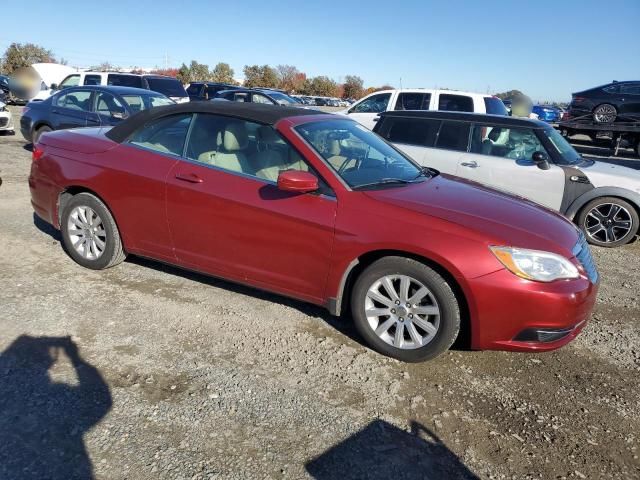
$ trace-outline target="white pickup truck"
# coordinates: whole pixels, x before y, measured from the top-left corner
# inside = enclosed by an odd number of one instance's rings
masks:
[[[429,89],[394,89],[375,92],[363,98],[348,108],[337,113],[349,116],[369,129],[373,129],[381,112],[392,110],[439,110],[504,115],[508,115],[508,111],[500,99],[491,95],[451,90]]]

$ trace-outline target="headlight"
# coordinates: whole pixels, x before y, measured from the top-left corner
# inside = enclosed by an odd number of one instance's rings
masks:
[[[489,247],[492,252],[501,263],[510,271],[519,277],[534,281],[549,282],[560,279],[571,279],[579,277],[579,272],[575,265],[565,258],[559,255],[553,253],[541,251],[498,246]]]

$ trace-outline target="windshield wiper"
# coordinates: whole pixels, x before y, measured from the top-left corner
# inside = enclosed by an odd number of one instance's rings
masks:
[[[411,180],[396,178],[384,178],[377,181],[363,184],[352,187],[353,190],[357,190],[369,187],[376,186],[384,185],[401,184],[407,184],[418,183],[417,177]]]
[[[415,180],[421,177],[422,176],[429,178],[436,176],[439,172],[429,167],[421,167],[420,171],[419,172],[414,179]]]

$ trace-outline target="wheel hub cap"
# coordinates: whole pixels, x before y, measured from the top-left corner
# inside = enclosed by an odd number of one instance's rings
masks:
[[[414,349],[422,347],[432,341],[438,331],[440,323],[440,309],[434,296],[426,286],[419,281],[411,277],[403,275],[387,275],[374,282],[369,289],[365,301],[365,313],[369,325],[376,334],[380,338],[388,344],[401,349]]]
[[[633,227],[633,221],[630,212],[624,207],[620,205],[611,203],[603,203],[593,208],[588,212],[584,222],[584,229],[587,235],[594,240],[601,243],[612,243],[620,240],[624,238],[629,234]]]
[[[102,221],[100,217],[91,207],[79,206],[74,208],[68,218],[67,227],[70,242],[74,250],[85,259],[91,260],[95,260],[101,257],[106,246],[106,232]]]

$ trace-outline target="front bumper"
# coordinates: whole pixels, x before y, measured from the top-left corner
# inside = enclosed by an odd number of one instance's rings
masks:
[[[528,352],[555,350],[572,341],[584,327],[595,304],[598,286],[585,277],[548,283],[535,282],[519,278],[505,269],[473,280],[470,285],[473,292],[475,316],[472,310],[472,348],[480,350],[500,350]]]

